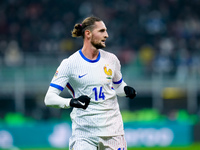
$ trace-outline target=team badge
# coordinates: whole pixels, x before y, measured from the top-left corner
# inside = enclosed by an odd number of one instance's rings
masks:
[[[113,79],[111,78],[112,74],[112,70],[111,69],[107,69],[108,64],[107,66],[104,66],[104,71],[107,76],[106,78],[109,79]]]
[[[55,72],[54,77],[57,77],[58,73],[58,71],[56,71],[56,74]]]

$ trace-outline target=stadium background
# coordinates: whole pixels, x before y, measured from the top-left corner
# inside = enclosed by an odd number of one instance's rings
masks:
[[[75,23],[81,22],[83,18],[92,15],[98,16],[104,20],[108,29],[109,36],[105,50],[112,52],[117,55],[121,62],[123,78],[128,84],[136,88],[138,93],[137,97],[133,100],[123,98],[119,98],[120,107],[125,125],[126,136],[129,147],[156,147],[159,149],[174,147],[182,149],[186,148],[191,149],[191,146],[196,145],[192,149],[199,147],[196,143],[200,142],[200,62],[200,0],[148,0],[78,0],[74,1],[64,0],[2,0],[0,3],[0,149],[43,148],[55,147],[60,148],[67,147],[70,134],[70,121],[69,114],[71,109],[66,110],[49,108],[45,107],[43,100],[51,80],[58,66],[63,58],[66,58],[77,50],[81,48],[83,40],[72,38],[70,33]],[[61,96],[68,97],[69,93],[65,92]]]

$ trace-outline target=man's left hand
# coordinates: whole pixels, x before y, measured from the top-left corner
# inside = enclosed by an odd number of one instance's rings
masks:
[[[125,86],[124,89],[126,96],[127,97],[131,98],[129,99],[134,99],[135,98],[137,93],[134,88],[133,88],[129,86]]]

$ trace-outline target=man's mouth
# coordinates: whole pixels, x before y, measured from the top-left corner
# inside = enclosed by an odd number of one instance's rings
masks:
[[[106,40],[102,40],[102,41],[104,44]]]

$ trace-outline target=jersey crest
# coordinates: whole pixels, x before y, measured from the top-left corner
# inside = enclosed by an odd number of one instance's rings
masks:
[[[103,69],[104,69],[104,73],[108,76],[105,78],[110,79],[111,79],[112,74],[112,70],[111,69],[107,69],[107,65],[105,65]]]

